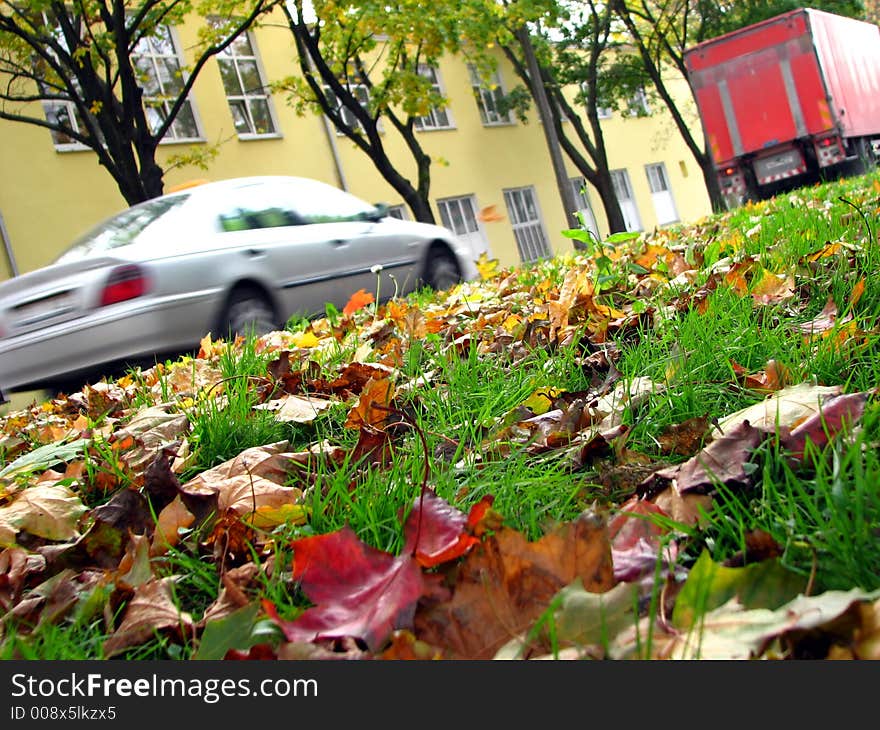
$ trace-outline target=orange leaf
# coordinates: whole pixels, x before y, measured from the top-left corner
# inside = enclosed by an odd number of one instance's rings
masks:
[[[343,309],[343,315],[347,317],[351,316],[353,313],[374,302],[374,297],[371,293],[367,292],[363,289],[360,289],[352,295]]]

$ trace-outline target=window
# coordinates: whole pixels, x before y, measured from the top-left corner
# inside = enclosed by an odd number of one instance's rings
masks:
[[[47,121],[67,128],[84,136],[89,136],[88,129],[74,102],[66,100],[42,100],[42,105]],[[86,149],[84,145],[74,138],[62,131],[53,129],[50,130],[55,148],[64,149]],[[68,44],[59,24],[51,28],[52,38],[68,52],[70,51]],[[47,84],[40,82],[40,93],[46,94],[59,93],[56,89],[50,88]],[[44,11],[42,15],[43,23],[48,26],[49,18]],[[78,93],[80,89],[79,84],[74,77],[73,83]]]
[[[607,119],[612,117],[613,111],[611,107],[607,107],[597,106],[597,115],[599,119]],[[581,95],[586,107],[586,101],[588,97],[588,87],[586,83],[582,83],[580,86]]]
[[[415,122],[415,127],[420,130],[435,129],[449,129],[454,127],[449,112],[444,108],[433,107],[425,116],[416,117]],[[440,84],[436,69],[430,66],[424,65],[419,65],[418,71],[420,75],[424,76],[431,81],[432,88],[432,92],[437,95],[442,96],[443,92]]]
[[[629,116],[645,116],[650,115],[651,111],[648,102],[646,92],[644,88],[640,88],[635,93],[628,101],[628,109]]]
[[[645,170],[653,200],[658,224],[663,225],[678,221],[678,216],[664,163],[647,164]]]
[[[222,52],[217,57],[223,83],[236,131],[240,136],[259,135],[272,135],[277,133],[271,110],[269,97],[250,33],[246,32],[239,36]]]
[[[469,243],[476,256],[488,249],[488,242],[477,217],[477,206],[475,197],[471,195],[438,200],[437,204],[443,226],[450,229],[460,238]]]
[[[500,76],[496,70],[493,76],[493,81],[490,86],[486,86],[481,79],[475,66],[467,64],[473,91],[478,107],[483,125],[488,126],[497,125],[512,124],[512,118],[510,112],[501,112],[501,102],[504,96]]]
[[[622,212],[627,231],[638,231],[642,230],[642,226],[639,215],[628,173],[625,169],[610,171],[612,182],[616,197]]]
[[[547,237],[536,202],[534,188],[530,186],[521,188],[505,190],[504,197],[510,221],[511,221],[520,256],[523,262],[531,262],[550,255],[550,250]]]
[[[74,103],[70,101],[52,100],[54,101],[43,101],[42,104],[47,121],[51,123],[61,125],[88,137],[89,133],[87,128]],[[54,145],[60,149],[88,149],[73,137],[59,130],[50,130]]]
[[[402,220],[410,220],[406,205],[394,205],[388,207],[388,216]]]
[[[363,126],[354,113],[349,107],[343,104],[338,100],[334,91],[328,85],[324,89],[325,94],[331,106],[335,106],[344,123],[355,130],[365,133]],[[367,86],[363,84],[349,84],[347,88],[365,110],[369,110],[369,91]],[[337,128],[336,131],[337,135],[344,135],[343,131]]]
[[[166,119],[173,104],[183,88],[182,65],[180,54],[176,51],[171,29],[167,26],[159,26],[154,35],[140,39],[134,48],[131,57],[143,94],[144,105],[151,131],[155,133]],[[165,135],[163,141],[195,140],[201,139],[192,102],[186,99]]]
[[[599,235],[598,228],[592,207],[586,187],[586,180],[582,177],[570,178],[570,183],[574,199],[578,207],[577,212],[582,225],[585,229],[589,231],[599,240]]]

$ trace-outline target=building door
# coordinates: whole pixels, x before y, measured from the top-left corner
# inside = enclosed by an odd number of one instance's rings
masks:
[[[654,163],[646,166],[646,173],[653,200],[654,207],[658,224],[663,225],[675,222],[679,220],[664,163]]]
[[[624,220],[627,231],[642,231],[642,226],[637,205],[634,196],[629,176],[627,170],[623,169],[611,171],[612,182],[614,189]]]
[[[457,197],[438,200],[437,203],[443,225],[451,230],[461,239],[470,245],[475,257],[485,252],[488,254],[489,246],[487,238],[477,218],[477,207],[475,197],[471,195]]]
[[[596,240],[600,240],[598,227],[586,186],[586,180],[582,177],[570,178],[573,197],[578,207],[577,212],[583,226],[595,236]]]

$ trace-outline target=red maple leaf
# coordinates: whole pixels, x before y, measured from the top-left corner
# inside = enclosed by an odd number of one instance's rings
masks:
[[[271,603],[264,601],[264,608],[290,642],[309,642],[350,637],[362,640],[372,652],[378,650],[394,630],[412,626],[416,603],[426,589],[421,567],[433,566],[464,554],[479,539],[467,531],[475,526],[491,504],[492,498],[488,496],[472,508],[470,516],[465,515],[431,492],[425,492],[412,510],[404,527],[406,542],[404,551],[398,557],[364,544],[348,526],[331,533],[296,540],[291,543],[294,553],[292,572],[306,596],[315,604],[291,622],[282,620]]]
[[[432,567],[459,557],[469,550],[475,544],[479,542],[479,538],[473,534],[474,529],[493,502],[493,497],[487,496],[472,507],[468,517],[428,490],[416,503],[407,520],[405,527],[405,553],[411,553],[417,562],[423,567]]]

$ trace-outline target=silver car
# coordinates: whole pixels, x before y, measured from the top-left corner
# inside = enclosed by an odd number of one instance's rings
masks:
[[[364,289],[385,298],[427,285],[439,290],[477,276],[473,250],[446,228],[389,217],[385,206],[374,206],[328,184],[297,177],[266,176],[231,179],[194,186],[135,205],[104,221],[74,243],[51,265],[0,283],[0,389],[3,393],[55,387],[102,368],[194,349],[208,331],[217,337],[254,330],[261,333],[281,327],[292,317],[322,314],[328,301],[340,309],[355,291]]]

